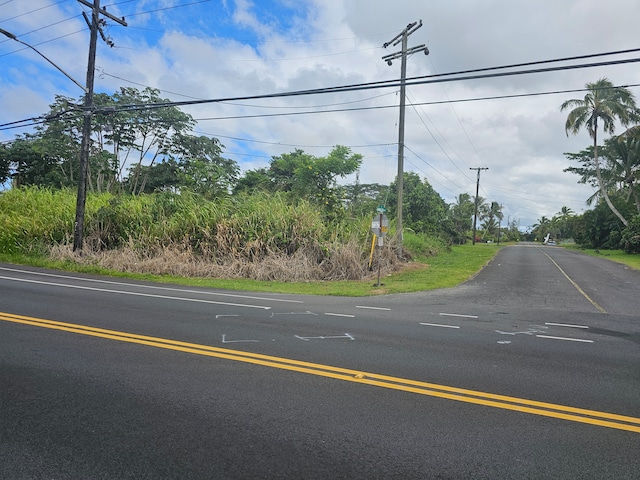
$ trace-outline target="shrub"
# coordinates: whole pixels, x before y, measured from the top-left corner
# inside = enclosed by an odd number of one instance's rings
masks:
[[[633,219],[629,224],[623,231],[621,240],[621,244],[622,248],[626,253],[631,254],[635,254],[640,253],[640,215],[636,215]]]

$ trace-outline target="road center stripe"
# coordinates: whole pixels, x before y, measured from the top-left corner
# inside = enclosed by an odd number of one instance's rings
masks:
[[[373,386],[508,410],[616,429],[640,433],[640,418],[506,396],[378,374],[278,357],[221,348],[167,339],[36,318],[0,312],[0,320],[4,321],[113,340],[247,363],[325,377]]]

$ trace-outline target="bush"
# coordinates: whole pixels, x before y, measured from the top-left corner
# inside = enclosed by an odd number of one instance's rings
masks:
[[[636,215],[633,219],[629,224],[623,231],[621,240],[621,244],[622,248],[626,253],[631,254],[635,254],[640,253],[640,215]]]

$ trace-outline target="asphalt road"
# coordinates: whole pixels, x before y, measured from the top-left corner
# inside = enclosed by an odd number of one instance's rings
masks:
[[[640,273],[618,264],[555,247],[520,245],[504,248],[479,275],[457,288],[420,293],[364,298],[336,298],[221,291],[111,279],[0,264],[0,479],[125,479],[129,478],[278,479],[640,479]]]

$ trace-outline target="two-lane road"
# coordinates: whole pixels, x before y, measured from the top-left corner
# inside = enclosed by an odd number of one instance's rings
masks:
[[[92,277],[0,264],[0,478],[400,478],[530,478],[637,479],[640,464],[640,272],[559,248],[520,245],[504,248],[479,275],[457,288],[423,293],[352,299],[221,291]]]

